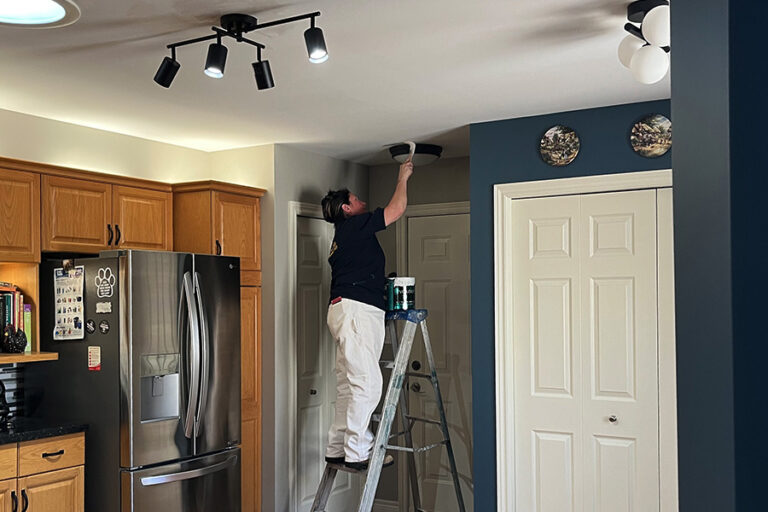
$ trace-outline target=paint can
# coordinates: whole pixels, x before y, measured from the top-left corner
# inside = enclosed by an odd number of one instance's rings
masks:
[[[402,310],[415,309],[415,278],[411,277],[398,277],[393,279],[392,287],[393,291],[393,310]]]
[[[386,311],[394,311],[394,283],[395,277],[388,277],[385,286],[386,307]]]

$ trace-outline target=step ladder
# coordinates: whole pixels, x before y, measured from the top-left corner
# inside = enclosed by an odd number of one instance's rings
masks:
[[[408,469],[414,509],[417,512],[427,512],[421,507],[419,485],[416,469],[415,454],[445,446],[448,455],[459,511],[465,512],[465,508],[453,451],[451,443],[431,345],[426,324],[428,313],[426,309],[386,312],[386,343],[391,343],[395,361],[381,361],[382,367],[392,370],[381,414],[375,417],[379,422],[362,497],[357,512],[368,512],[372,509],[386,451],[391,450],[406,452],[408,456]],[[407,386],[409,378],[426,379],[432,383],[440,416],[439,420],[418,417],[409,414],[407,393],[402,393],[403,387]],[[327,464],[324,472],[310,512],[335,512],[325,510],[338,471],[357,473],[341,464]],[[412,429],[416,422],[423,422],[437,426],[441,429],[443,437],[442,441],[423,447],[414,447],[412,441]],[[425,347],[429,373],[412,372],[407,369],[417,325],[420,327]],[[402,431],[392,435],[390,433],[398,404]],[[398,345],[396,323],[399,319],[405,321],[402,337]],[[405,446],[390,445],[389,440],[404,437]]]

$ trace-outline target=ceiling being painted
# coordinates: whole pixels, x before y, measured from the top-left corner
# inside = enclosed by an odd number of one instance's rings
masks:
[[[669,77],[652,86],[640,85],[617,60],[617,45],[623,37],[627,0],[483,0],[475,3],[464,0],[313,1],[109,0],[76,0],[83,13],[77,24],[57,29],[37,30],[0,27],[0,108],[208,151],[281,142],[333,157],[369,163],[387,162],[382,145],[408,139],[445,145],[444,157],[468,155],[468,123],[670,97]],[[271,62],[276,88],[260,92],[256,87],[250,63],[255,60],[254,48],[226,40],[229,52],[224,79],[210,79],[202,73],[208,42],[178,49],[181,68],[170,89],[161,88],[152,79],[169,43],[209,34],[221,14],[236,12],[250,13],[264,22],[317,10],[323,12],[316,22],[325,33],[330,59],[319,65],[308,62],[303,37],[308,21],[251,32],[248,37],[268,45],[263,57]]]

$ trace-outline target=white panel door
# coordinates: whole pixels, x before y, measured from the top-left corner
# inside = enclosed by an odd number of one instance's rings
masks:
[[[472,411],[469,252],[470,241],[469,214],[408,217],[408,275],[416,278],[416,307],[429,310],[427,322],[453,448],[461,483],[466,510],[473,511],[472,468]],[[441,447],[417,455],[422,507],[426,510],[449,512],[458,510],[458,506],[446,450]],[[411,379],[409,408],[416,416],[440,419],[430,382],[421,379]],[[418,422],[414,427],[414,445],[423,446],[438,442],[443,438],[439,426]],[[420,364],[422,372],[426,371],[426,362],[421,335],[417,330],[411,360]],[[410,490],[405,490],[410,500]]]
[[[518,200],[513,201],[512,250],[514,255],[512,299],[513,311],[516,511],[556,512],[650,512],[659,510],[657,303],[656,298],[656,191],[642,191]]]
[[[514,224],[511,228],[513,260],[514,377],[516,480],[516,510],[522,512],[580,512],[583,498],[583,473],[579,467],[582,451],[581,397],[582,393],[581,356],[578,340],[581,320],[578,307],[579,265],[579,197],[560,197],[513,201]]]
[[[297,221],[297,288],[296,292],[297,332],[298,453],[297,476],[298,512],[305,512],[310,510],[325,464],[324,458],[328,432],[333,416],[336,383],[333,369],[335,358],[335,344],[327,328],[326,319],[330,282],[330,271],[327,259],[332,237],[332,227],[323,220],[299,217]],[[360,496],[359,476],[340,471],[336,478],[333,492],[328,504],[328,510],[343,512],[356,510]]]
[[[606,512],[650,512],[659,510],[658,400],[656,190],[641,190],[606,194],[585,195],[581,197],[580,297],[581,305],[581,330],[584,448],[585,511]]]

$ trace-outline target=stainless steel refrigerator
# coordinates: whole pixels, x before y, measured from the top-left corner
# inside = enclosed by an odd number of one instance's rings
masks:
[[[70,320],[83,322],[84,340],[55,341],[52,337],[61,313],[54,272],[65,263],[59,259],[41,264],[40,289],[41,350],[59,352],[59,361],[29,365],[27,373],[27,404],[30,415],[89,423],[86,435],[85,493],[86,511],[176,512],[241,511],[240,459],[240,338],[239,259],[206,255],[143,251],[108,251],[95,258],[73,259],[72,266],[84,266],[84,288],[80,318]]]

